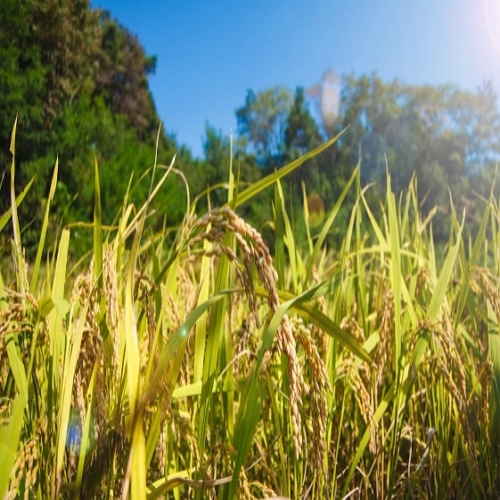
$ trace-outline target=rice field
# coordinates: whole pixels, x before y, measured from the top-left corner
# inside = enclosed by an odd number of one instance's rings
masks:
[[[448,243],[438,250],[433,243],[432,217],[421,217],[415,179],[398,198],[392,193],[389,176],[380,218],[369,206],[357,167],[335,206],[324,208],[324,219],[313,231],[306,201],[303,216],[307,238],[296,242],[293,221],[287,211],[280,179],[334,142],[337,138],[243,190],[230,169],[227,204],[196,217],[195,204],[186,206],[185,220],[172,237],[148,230],[149,204],[173,169],[151,169],[151,190],[142,207],[131,205],[126,198],[113,226],[103,226],[100,209],[99,168],[95,163],[95,204],[92,225],[93,253],[76,262],[72,257],[72,226],[58,231],[54,251],[46,248],[51,202],[57,185],[56,163],[35,259],[25,260],[17,208],[23,195],[15,192],[15,132],[12,139],[11,210],[0,218],[0,232],[11,235],[11,253],[3,252],[0,282],[0,495],[5,498],[194,499],[237,499],[500,498],[500,292],[500,236],[498,204],[492,193],[484,202],[484,215],[475,241],[465,237],[463,214],[453,214]],[[273,245],[237,214],[239,208],[264,189],[274,189]],[[340,249],[329,248],[325,243],[349,192],[356,195]]]

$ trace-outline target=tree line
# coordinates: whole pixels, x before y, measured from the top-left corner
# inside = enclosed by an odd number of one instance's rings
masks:
[[[150,182],[144,175],[154,160],[159,119],[147,80],[155,72],[156,58],[146,54],[138,38],[104,11],[90,8],[89,0],[2,0],[0,11],[0,159],[4,172],[0,189],[0,214],[9,208],[10,136],[14,119],[18,115],[16,188],[18,193],[32,178],[36,179],[20,208],[27,247],[37,244],[37,223],[44,208],[55,159],[59,157],[59,182],[53,206],[54,220],[64,224],[92,220],[94,157],[100,165],[103,220],[111,225],[130,186],[130,201],[144,202]],[[242,183],[253,182],[344,130],[336,145],[304,164],[285,181],[287,199],[299,227],[304,192],[319,195],[327,209],[334,204],[358,162],[363,184],[371,184],[369,198],[375,209],[385,188],[385,172],[390,171],[393,191],[403,192],[414,174],[418,177],[418,197],[424,214],[437,209],[433,222],[434,236],[438,241],[447,235],[451,198],[458,209],[467,208],[467,227],[473,234],[483,210],[483,199],[490,191],[500,151],[500,117],[492,84],[486,83],[474,93],[448,85],[438,87],[408,85],[400,81],[384,82],[376,75],[338,77],[329,69],[317,86],[312,89],[276,87],[259,91],[248,90],[244,102],[236,111],[238,130],[232,149],[233,165]],[[156,219],[151,219],[151,225],[176,224],[184,217],[186,198],[183,176],[188,182],[192,198],[199,194],[199,209],[222,204],[226,199],[225,184],[231,159],[230,139],[207,123],[204,142],[204,158],[197,159],[171,135],[161,132],[158,150],[159,163],[169,164],[174,154],[179,175],[172,175],[155,201]],[[258,205],[244,206],[245,216],[258,226],[271,214],[272,193]],[[91,237],[83,229],[72,237],[81,238],[83,249]],[[209,186],[215,187],[203,195]]]

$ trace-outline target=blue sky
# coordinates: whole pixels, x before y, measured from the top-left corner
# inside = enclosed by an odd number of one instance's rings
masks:
[[[247,89],[262,90],[282,84],[293,90],[298,86],[311,87],[320,81],[323,73],[330,67],[341,76],[352,73],[357,77],[375,71],[385,82],[397,78],[408,84],[455,84],[462,88],[475,91],[484,80],[491,80],[500,95],[500,0],[353,0],[349,1],[303,0],[191,0],[187,1],[159,0],[91,0],[91,6],[109,10],[111,15],[138,37],[148,54],[158,56],[157,71],[149,81],[157,109],[167,131],[175,133],[179,142],[188,146],[195,155],[202,156],[203,137],[207,121],[227,135],[236,131],[235,109],[244,104]]]

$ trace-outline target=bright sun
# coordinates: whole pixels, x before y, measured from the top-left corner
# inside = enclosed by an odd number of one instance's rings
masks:
[[[498,55],[500,56],[500,0],[484,0],[484,13],[488,34],[489,39]]]

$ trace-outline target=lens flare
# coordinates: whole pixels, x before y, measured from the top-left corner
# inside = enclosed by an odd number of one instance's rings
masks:
[[[82,452],[82,438],[83,438],[85,419],[82,423],[82,417],[78,408],[72,408],[70,414],[66,443],[66,449],[71,453],[78,455]],[[86,448],[83,453],[87,454],[92,449],[95,442],[95,430],[93,421],[91,417],[90,427],[90,431]]]
[[[386,171],[388,146],[384,137],[376,132],[368,132],[363,134],[359,142],[359,148],[355,150],[357,154],[356,163],[361,159],[361,176],[364,182],[373,182],[383,177]]]
[[[308,222],[310,227],[317,227],[322,221],[324,217],[325,213],[325,208],[324,203],[322,199],[318,194],[313,193],[307,196],[307,203],[309,215]]]

